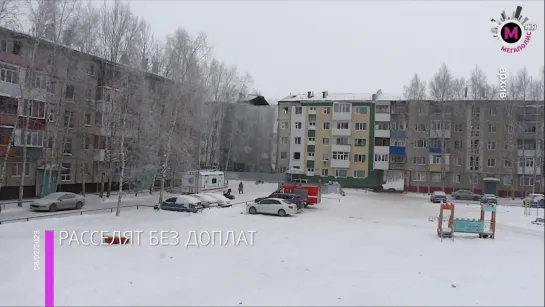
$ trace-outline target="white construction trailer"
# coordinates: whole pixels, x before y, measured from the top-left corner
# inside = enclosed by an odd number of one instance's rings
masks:
[[[182,173],[181,186],[181,192],[184,194],[207,193],[212,193],[217,192],[222,193],[227,192],[228,186],[226,178],[225,180],[225,175],[223,171],[209,170],[202,170],[198,171],[191,171]]]

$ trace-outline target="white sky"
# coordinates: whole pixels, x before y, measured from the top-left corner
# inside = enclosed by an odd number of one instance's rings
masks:
[[[456,76],[468,76],[475,65],[479,64],[488,75],[491,83],[497,82],[497,72],[501,66],[512,72],[526,65],[531,75],[538,76],[540,67],[544,65],[544,1],[458,1],[454,2],[436,1],[384,1],[146,1],[131,1],[131,6],[137,15],[144,17],[151,25],[156,35],[163,37],[180,26],[192,33],[205,32],[208,36],[217,58],[251,73],[255,81],[255,86],[265,97],[280,99],[291,93],[303,93],[309,90],[354,93],[371,93],[381,88],[385,95],[400,95],[416,71],[422,79],[429,80],[444,61]],[[518,4],[523,7],[522,14],[538,27],[526,49],[519,53],[509,54],[500,51],[501,43],[491,35],[491,18],[498,19],[503,9],[509,16]]]

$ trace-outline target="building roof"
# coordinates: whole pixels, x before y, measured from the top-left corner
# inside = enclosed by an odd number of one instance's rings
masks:
[[[241,99],[237,102],[242,103],[248,103],[255,106],[263,106],[267,105],[268,106],[269,104],[266,99],[262,96],[260,95],[251,94],[249,95],[244,96],[246,97],[241,97]]]
[[[310,102],[324,102],[347,101],[373,101],[373,93],[328,93],[325,99],[324,97],[323,99],[322,92],[314,93],[314,96],[310,98],[308,97],[308,93],[302,94],[296,94],[290,95],[278,101],[281,102],[303,102],[301,103]],[[400,96],[390,95],[380,95],[376,101],[385,101],[400,100],[404,100],[404,97]]]

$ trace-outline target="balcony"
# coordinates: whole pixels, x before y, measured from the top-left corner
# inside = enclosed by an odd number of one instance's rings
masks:
[[[373,169],[378,170],[388,170],[389,168],[389,162],[387,161],[373,161]]]
[[[391,131],[389,130],[375,130],[375,137],[388,138],[390,138],[391,134]]]
[[[536,132],[527,132],[522,129],[521,129],[517,131],[517,137],[518,139],[527,140],[532,140],[539,139],[539,134],[536,130]]]
[[[517,174],[520,175],[534,175],[541,176],[542,174],[542,168],[536,165],[535,167],[522,167],[518,166],[517,169]],[[535,171],[535,175],[534,173]]]
[[[391,118],[391,117],[390,113],[376,113],[375,116],[375,121],[378,122],[389,122]]]
[[[6,126],[10,127],[8,126],[14,127],[16,123],[17,119],[17,115],[16,114],[10,115],[12,114],[0,114],[0,126],[6,127]]]
[[[374,154],[390,154],[390,146],[379,146],[375,145],[374,148]]]
[[[394,115],[400,115],[400,114],[404,115],[408,113],[408,109],[407,106],[403,105],[393,105],[391,109],[391,114]]]
[[[389,167],[390,170],[403,170],[407,169],[407,165],[406,163],[394,162],[390,162]]]
[[[332,131],[332,136],[350,136],[351,134],[351,130],[349,129],[341,129],[333,128]]]
[[[342,152],[351,152],[351,145],[340,145],[332,144],[331,147],[331,151]]]
[[[0,145],[0,155],[1,157],[5,157],[6,155],[10,157],[14,157],[16,155],[16,151],[14,146],[11,146],[9,152],[8,151],[8,146],[6,145]]]
[[[443,147],[429,147],[429,152],[432,153],[447,153],[447,149]]]
[[[445,172],[449,172],[450,170],[450,164],[449,166],[446,162],[444,165],[438,164],[429,164],[428,170],[431,172],[442,172],[443,169]]]
[[[405,155],[406,153],[406,147],[404,146],[390,146],[390,154],[401,155]]]
[[[352,119],[352,112],[332,112],[332,120],[337,121],[351,121]]]
[[[451,138],[451,130],[431,130],[430,133],[430,138]]]
[[[104,162],[108,157],[108,151],[104,149],[95,149],[94,152],[93,157],[93,161]]]
[[[407,138],[407,131],[401,130],[393,130],[395,131],[390,131],[390,137],[395,138]]]
[[[329,161],[332,168],[346,168],[346,169],[350,168],[350,161],[348,160],[331,160]]]

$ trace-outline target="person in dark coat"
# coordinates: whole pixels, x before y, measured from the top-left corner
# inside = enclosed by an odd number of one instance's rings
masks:
[[[243,184],[241,181],[239,184],[239,194],[243,194]]]

